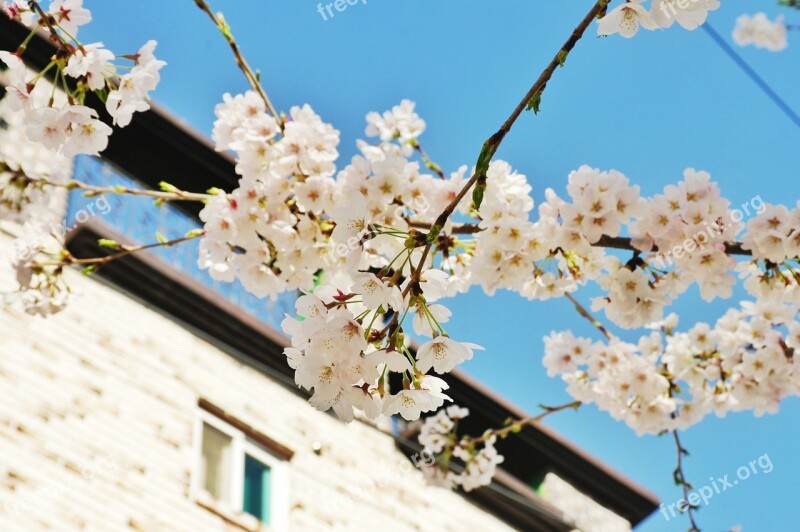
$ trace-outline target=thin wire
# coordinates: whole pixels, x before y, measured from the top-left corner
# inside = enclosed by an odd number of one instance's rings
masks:
[[[702,27],[711,38],[760,88],[781,110],[796,126],[800,127],[800,117],[760,76],[713,28],[707,21]]]

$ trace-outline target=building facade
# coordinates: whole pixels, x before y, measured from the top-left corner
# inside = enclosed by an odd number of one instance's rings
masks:
[[[73,269],[65,277],[76,296],[64,311],[46,319],[26,314],[14,304],[0,309],[0,530],[281,531],[354,530],[373,529],[443,531],[483,530],[628,531],[658,506],[652,494],[603,465],[545,427],[531,426],[497,446],[506,459],[493,484],[468,494],[427,485],[418,467],[428,459],[414,441],[415,426],[393,419],[343,424],[334,416],[315,410],[296,386],[281,350],[287,341],[275,326],[292,303],[290,296],[270,306],[249,297],[237,286],[214,283],[195,267],[196,247],[190,243],[184,249],[172,248],[113,262],[90,278]],[[159,109],[144,114],[113,138],[103,160],[85,158],[63,163],[66,172],[85,182],[150,188],[165,177],[182,189],[230,188],[237,182],[231,161]],[[197,226],[196,210],[154,205],[149,201],[87,198],[75,193],[52,199],[53,220],[65,229],[68,247],[76,257],[101,254],[97,238],[113,238],[121,242],[146,243],[157,231],[170,238]],[[465,429],[473,433],[501,425],[506,418],[526,415],[457,370],[447,377],[453,399],[473,412]],[[9,264],[18,251],[19,224],[0,221],[0,264]],[[10,151],[26,149],[12,117],[6,117],[0,139]],[[21,28],[0,17],[0,49],[13,48]],[[45,62],[51,54],[46,40],[33,39],[27,55]],[[0,267],[0,292],[14,292],[16,285],[13,270]]]

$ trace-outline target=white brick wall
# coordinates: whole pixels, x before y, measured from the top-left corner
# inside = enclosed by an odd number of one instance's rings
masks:
[[[69,271],[69,283],[79,296],[66,311],[49,319],[33,318],[14,308],[0,309],[0,531],[65,530],[223,531],[239,530],[189,498],[190,475],[195,453],[193,434],[197,401],[201,396],[295,451],[289,467],[289,519],[291,530],[368,529],[452,531],[475,530],[506,531],[508,526],[455,493],[425,485],[420,474],[396,448],[391,437],[360,421],[347,425],[306,405],[306,401],[251,367],[241,363],[153,310],[98,282]],[[14,290],[13,274],[6,269],[12,238],[0,232],[0,292]],[[320,457],[311,450],[315,440],[325,446]]]
[[[553,473],[548,473],[538,491],[544,499],[557,505],[568,519],[579,529],[595,532],[626,532],[631,530],[630,522],[598,504],[593,500]]]

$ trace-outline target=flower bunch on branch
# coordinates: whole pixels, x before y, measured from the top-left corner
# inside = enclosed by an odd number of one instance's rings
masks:
[[[91,21],[91,12],[82,6],[82,0],[53,0],[46,12],[36,0],[25,1],[16,0],[3,6],[7,15],[31,27],[29,36],[16,51],[0,51],[0,60],[8,68],[6,88],[12,107],[24,112],[27,126],[26,131],[28,138],[70,157],[79,154],[98,154],[106,148],[112,128],[100,119],[96,111],[85,104],[87,96],[93,93],[105,103],[105,108],[117,126],[124,127],[130,123],[134,113],[149,110],[149,92],[154,90],[160,79],[159,71],[165,64],[153,55],[157,42],[149,41],[133,54],[118,55],[104,47],[103,43],[82,43],[77,36],[80,27]],[[57,50],[48,65],[38,73],[31,74],[22,60],[29,40],[39,31],[46,31]]]

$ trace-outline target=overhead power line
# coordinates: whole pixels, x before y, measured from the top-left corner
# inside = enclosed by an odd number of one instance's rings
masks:
[[[710,37],[756,84],[795,125],[800,127],[800,117],[739,54],[736,50],[731,47],[714,29],[707,21],[702,27]]]

